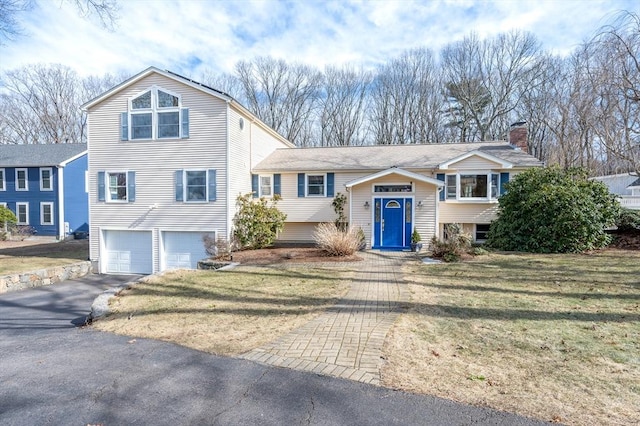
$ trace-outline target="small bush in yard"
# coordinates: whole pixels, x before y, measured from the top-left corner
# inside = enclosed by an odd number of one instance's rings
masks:
[[[238,209],[233,220],[234,225],[233,234],[234,241],[239,249],[258,249],[268,247],[273,245],[278,233],[283,230],[286,218],[286,214],[282,213],[276,206],[280,197],[276,195],[272,198],[270,204],[267,199],[263,197],[254,200],[252,193],[244,195],[238,195],[237,202]]]
[[[210,234],[205,234],[202,239],[204,244],[205,250],[213,259],[220,260],[231,260],[232,249],[231,245],[228,241],[221,237],[219,237],[216,239]]]
[[[640,211],[623,208],[616,222],[616,225],[619,231],[623,232],[634,231],[640,231]]]
[[[431,240],[429,248],[433,257],[442,259],[446,262],[451,262],[458,261],[462,255],[468,252],[471,248],[471,243],[472,239],[470,235],[463,232],[461,225],[457,224],[449,224],[447,232],[447,238],[441,240],[434,236]]]
[[[317,226],[313,237],[319,248],[326,252],[332,256],[346,256],[353,255],[361,247],[362,241],[361,239],[362,235],[359,228],[351,227],[345,230],[341,230],[335,223],[322,223]]]
[[[0,240],[5,240],[8,236],[7,234],[10,226],[16,223],[17,219],[14,213],[9,209],[3,206],[0,206]]]

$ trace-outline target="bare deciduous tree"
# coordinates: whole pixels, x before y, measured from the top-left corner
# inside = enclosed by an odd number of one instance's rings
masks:
[[[0,45],[6,44],[9,41],[15,40],[15,38],[24,34],[20,21],[20,15],[31,10],[38,0],[0,0]],[[103,27],[109,30],[113,30],[118,18],[119,8],[117,0],[65,0],[74,5],[75,5],[81,15],[86,18],[90,18],[96,16]]]
[[[471,121],[471,129],[474,133],[473,140],[489,140],[499,138],[508,125],[509,117],[519,104],[522,95],[532,88],[541,70],[539,59],[542,53],[540,44],[532,34],[518,31],[511,31],[483,41],[473,34],[458,42],[445,47],[442,52],[444,72],[450,95],[454,95],[464,114],[464,121]]]
[[[368,93],[371,83],[371,73],[362,70],[357,71],[350,67],[339,68],[335,67],[326,67],[324,74],[324,88],[320,103],[319,121],[320,131],[320,145],[325,146],[340,146],[361,145],[366,142],[366,133],[364,124],[365,118],[365,109]]]
[[[317,105],[322,81],[322,74],[311,67],[300,64],[289,65],[283,60],[279,60],[269,57],[257,57],[251,62],[241,61],[236,64],[235,71],[242,88],[240,99],[245,103],[247,107],[263,121],[292,142],[299,146],[308,146],[314,144],[310,120]]]
[[[430,49],[414,49],[406,52],[378,70],[378,73],[373,83],[370,120],[373,142],[377,144],[411,144],[443,141],[441,112],[443,108],[443,101],[440,92],[441,79]]]

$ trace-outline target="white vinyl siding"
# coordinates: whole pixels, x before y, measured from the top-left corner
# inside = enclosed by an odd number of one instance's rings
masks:
[[[439,223],[489,223],[497,218],[498,203],[441,203],[439,205]]]
[[[90,219],[90,258],[98,261],[99,254],[98,229],[108,227],[125,229],[133,226],[138,230],[149,230],[165,229],[186,230],[217,229],[225,235],[229,234],[226,224],[227,211],[226,196],[226,102],[180,83],[156,74],[152,74],[91,108],[88,121],[91,152],[89,157]],[[129,98],[154,84],[181,95],[183,106],[190,109],[190,139],[136,141],[132,143],[120,142],[120,114],[127,109]],[[175,172],[182,169],[217,169],[217,199],[216,203],[184,203],[175,201]],[[112,170],[115,164],[122,170],[135,170],[136,192],[136,203],[97,203],[97,171]],[[158,271],[160,260],[157,245],[159,235],[157,230],[154,234],[154,271]],[[250,175],[247,171],[246,184],[250,190]],[[235,198],[232,202],[235,209]]]
[[[501,164],[491,161],[476,155],[473,155],[465,159],[451,164],[450,164],[448,168],[454,170],[484,170],[499,169],[503,167]]]

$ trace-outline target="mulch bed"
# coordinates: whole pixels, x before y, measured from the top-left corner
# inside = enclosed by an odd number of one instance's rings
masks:
[[[640,231],[638,232],[629,232],[621,234],[614,234],[614,240],[611,246],[615,248],[629,250],[640,250]]]
[[[323,251],[317,248],[299,247],[283,247],[279,248],[271,248],[256,250],[248,250],[238,251],[233,253],[233,261],[248,265],[287,264],[327,262],[351,262],[363,260],[357,254],[341,257],[329,256]]]

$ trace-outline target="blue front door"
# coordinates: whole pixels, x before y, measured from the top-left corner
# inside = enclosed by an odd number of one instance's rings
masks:
[[[393,198],[378,198],[374,199],[374,242],[373,247],[376,248],[396,250],[409,247],[409,239],[412,223],[411,198]]]

